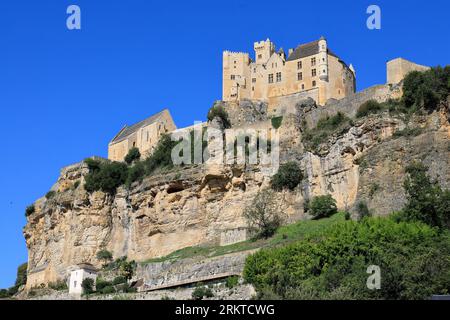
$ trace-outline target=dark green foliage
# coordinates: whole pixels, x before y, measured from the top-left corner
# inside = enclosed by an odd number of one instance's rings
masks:
[[[172,168],[173,164],[171,156],[172,151],[173,147],[179,142],[172,141],[170,135],[162,135],[155,149],[151,155],[143,161],[146,171],[147,176],[148,175],[154,172],[158,168]]]
[[[333,199],[331,195],[323,195],[325,196],[320,196],[314,197],[310,203],[309,208],[309,213],[316,219],[324,218],[325,217],[329,217],[334,214],[337,213],[337,208],[335,199]]]
[[[93,287],[94,289],[94,280],[91,278],[86,278],[82,281],[81,285],[83,290],[83,293],[87,295],[92,293],[94,292]]]
[[[394,138],[403,137],[414,137],[419,135],[423,133],[423,129],[418,127],[410,128],[411,127],[407,127],[402,130],[397,130],[399,131],[394,132],[393,136]]]
[[[99,160],[97,160],[90,158],[88,158],[84,160],[84,163],[86,163],[90,172],[95,172],[100,171],[101,163]]]
[[[99,276],[96,280],[96,291],[98,292],[102,292],[105,287],[112,286],[112,283],[109,281],[104,280],[101,278]]]
[[[429,225],[437,227],[450,227],[450,190],[443,190],[437,182],[430,179],[427,174],[427,168],[421,163],[416,162],[409,165],[406,169],[407,176],[404,182],[404,187],[407,198],[407,203],[398,217],[404,220],[421,221]]]
[[[104,261],[104,263],[108,263],[107,262],[112,260],[113,258],[112,253],[107,250],[104,249],[97,252],[96,258],[97,256],[97,259]]]
[[[328,116],[319,120],[317,124],[316,128],[310,129],[305,129],[302,137],[302,141],[306,148],[310,151],[316,151],[319,145],[326,142],[332,134],[340,134],[344,133],[349,130],[349,129],[352,124],[352,120],[346,117],[343,113],[339,112],[335,115],[330,117]]]
[[[273,128],[276,129],[280,128],[280,127],[282,123],[283,117],[281,116],[277,116],[279,117],[275,117],[271,118],[271,123]]]
[[[91,192],[100,190],[106,193],[113,194],[116,192],[116,188],[124,184],[127,178],[128,174],[128,168],[126,164],[118,162],[104,162],[99,164],[99,166],[95,165],[92,165],[92,160],[88,165],[90,169],[89,173],[86,177],[86,183],[85,187],[86,191]]]
[[[233,288],[238,285],[239,281],[239,277],[237,276],[231,276],[226,279],[226,287],[230,289]]]
[[[266,189],[259,192],[254,199],[252,204],[244,209],[244,217],[246,218],[249,229],[254,235],[255,239],[262,238],[267,238],[273,235],[280,225],[282,221],[280,212],[275,201],[275,197],[272,191]]]
[[[210,298],[214,297],[214,295],[211,289],[203,286],[200,286],[196,287],[192,294],[192,298],[195,300],[201,300],[204,298]]]
[[[28,264],[26,263],[24,263],[20,265],[17,270],[17,274],[16,278],[15,285],[19,287],[26,284],[27,278],[27,272]]]
[[[350,220],[351,219],[351,215],[350,212],[346,211],[345,210],[344,216],[345,220]]]
[[[116,292],[115,288],[112,286],[108,286],[104,287],[101,291],[102,294],[111,294]]]
[[[122,277],[126,279],[126,280],[130,280],[133,276],[137,265],[135,261],[125,261],[121,263],[120,268],[119,267]]]
[[[369,100],[364,103],[359,107],[357,111],[356,116],[358,118],[364,117],[370,114],[377,113],[383,110],[384,109],[382,104],[381,104],[375,100]]]
[[[141,156],[139,149],[135,147],[134,147],[130,149],[128,153],[125,157],[124,159],[127,164],[130,164],[134,162],[135,161],[139,160]]]
[[[358,219],[361,220],[372,215],[365,201],[359,201],[356,205],[356,211],[358,215]]]
[[[220,118],[224,126],[224,128],[230,128],[231,124],[229,120],[228,114],[222,104],[216,102],[213,106],[208,112],[208,113],[207,117],[208,121],[212,121],[216,117]]]
[[[0,299],[2,299],[9,298],[10,296],[8,290],[9,289],[0,289]]]
[[[122,284],[127,282],[127,279],[123,276],[117,276],[112,282],[113,286],[114,285]]]
[[[403,87],[403,101],[406,108],[415,110],[424,109],[428,111],[432,111],[436,109],[441,101],[445,101],[450,93],[450,66],[446,66],[445,68],[439,67],[432,68],[424,72],[415,71],[411,72],[405,77]]]
[[[34,213],[35,211],[35,206],[33,205],[31,205],[27,207],[25,211],[25,216],[27,217]]]
[[[139,181],[143,181],[142,180],[146,173],[145,169],[145,165],[141,162],[137,162],[136,164],[128,169],[128,175],[125,185],[129,188],[133,182]]]
[[[77,189],[79,187],[80,183],[80,181],[79,180],[75,181],[75,182],[73,186],[73,189]]]
[[[299,166],[296,162],[291,161],[284,164],[280,166],[277,173],[272,177],[271,184],[272,189],[277,190],[275,191],[280,191],[284,189],[294,190],[297,186],[303,179],[303,174]]]
[[[46,199],[50,199],[57,193],[54,191],[50,191],[48,192],[47,192],[46,196],[45,194]]]
[[[442,233],[420,222],[403,222],[397,223],[391,218],[368,218],[359,222],[349,221],[339,222],[321,234],[284,247],[261,250],[247,258],[244,273],[245,280],[255,286],[260,298],[305,299],[427,299],[433,294],[447,294],[450,289],[450,261],[447,254],[450,250],[450,240],[448,232]],[[369,275],[366,272],[369,265],[381,266],[381,290],[369,290],[365,284]]]

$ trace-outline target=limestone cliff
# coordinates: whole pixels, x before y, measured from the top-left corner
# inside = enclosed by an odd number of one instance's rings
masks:
[[[182,167],[147,178],[128,189],[120,187],[114,197],[101,192],[87,193],[84,189],[84,178],[89,169],[83,162],[63,169],[57,182],[52,189],[57,193],[49,199],[41,198],[35,204],[36,212],[29,216],[24,232],[29,252],[29,274],[27,286],[31,287],[65,278],[68,266],[82,262],[90,262],[97,265],[96,253],[101,249],[108,249],[116,257],[125,256],[138,261],[163,256],[184,247],[205,244],[223,245],[245,240],[246,234],[242,212],[260,189],[269,185],[270,175],[257,166],[216,166],[202,165]],[[302,142],[302,136],[306,125],[311,126],[325,112],[323,107],[309,106],[292,102],[291,111],[285,115],[280,130],[281,161],[294,160],[299,162],[307,177],[296,190],[277,193],[277,200],[288,222],[309,218],[303,211],[304,199],[323,194],[331,193],[341,208],[350,210],[358,199],[364,199],[376,214],[384,215],[400,208],[405,201],[402,186],[405,165],[413,159],[420,159],[430,167],[431,174],[448,187],[450,182],[450,132],[448,103],[436,112],[406,120],[401,116],[393,116],[387,112],[353,121],[349,127],[332,135],[314,152],[307,151]],[[239,106],[230,106],[230,114],[234,126],[272,127],[263,103],[245,103],[250,112],[238,114]],[[408,137],[394,137],[393,133],[406,127],[422,128],[419,135]],[[348,104],[356,104],[373,97],[355,96],[356,102],[349,99]],[[328,106],[332,115],[336,107]],[[383,87],[383,94],[390,90]],[[387,93],[381,100],[389,98]]]

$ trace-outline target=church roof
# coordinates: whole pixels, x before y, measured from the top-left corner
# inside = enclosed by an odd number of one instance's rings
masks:
[[[299,59],[318,54],[319,52],[319,40],[315,41],[300,45],[290,54],[287,60],[288,61],[296,60]],[[328,54],[332,55],[333,56],[338,57],[338,56],[328,49]]]
[[[125,140],[127,137],[136,132],[140,129],[156,122],[160,117],[163,113],[167,111],[167,109],[165,109],[153,115],[146,119],[134,124],[130,126],[125,125],[113,139],[110,143],[116,143]]]

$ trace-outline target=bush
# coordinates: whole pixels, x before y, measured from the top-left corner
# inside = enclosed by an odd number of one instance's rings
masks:
[[[280,166],[277,173],[272,177],[271,184],[272,189],[277,190],[275,191],[280,191],[284,189],[294,190],[297,186],[303,179],[303,174],[301,170],[296,162],[288,162]]]
[[[93,290],[94,284],[94,280],[91,278],[84,278],[81,285],[83,290],[83,293],[87,295],[92,293],[95,291]]]
[[[111,294],[116,292],[116,291],[113,286],[108,286],[104,287],[101,291],[102,294]]]
[[[407,221],[420,221],[435,227],[450,227],[450,190],[443,190],[436,181],[432,181],[427,174],[427,169],[421,162],[414,162],[406,168],[407,175],[404,182],[404,188],[406,193],[407,203],[400,214],[400,218]]]
[[[266,292],[266,296],[279,297],[284,299],[427,299],[433,294],[447,294],[450,287],[450,261],[446,253],[450,252],[450,236],[448,232],[440,233],[436,230],[419,222],[405,222],[397,223],[389,218],[367,218],[360,222],[348,221],[339,222],[322,233],[287,246],[261,250],[247,258],[244,270],[244,277],[247,282],[253,284],[259,294]],[[376,265],[381,268],[382,284],[380,290],[369,290],[366,285],[368,275],[366,272],[369,265]]]
[[[126,261],[122,262],[119,268],[122,276],[127,280],[130,280],[133,276],[136,269],[136,262],[134,261]]]
[[[356,116],[358,118],[364,117],[370,114],[376,113],[383,110],[383,106],[375,100],[369,100],[362,104],[358,109]]]
[[[214,297],[214,295],[211,289],[203,286],[199,286],[197,287],[196,287],[192,294],[192,298],[195,300],[201,300],[206,297],[206,298],[210,298]]]
[[[230,128],[231,124],[229,120],[228,114],[225,109],[224,106],[219,103],[216,102],[213,106],[209,111],[207,117],[208,121],[212,121],[214,118],[219,117],[222,122],[224,126],[224,128]]]
[[[331,195],[326,195],[322,196],[318,196],[313,198],[309,206],[309,211],[312,216],[316,219],[324,218],[325,217],[329,217],[334,214],[337,213],[337,208],[335,199],[333,199]]]
[[[394,138],[403,137],[412,137],[417,136],[423,133],[423,129],[418,127],[413,128],[407,127],[402,130],[398,130],[394,132],[393,136]]]
[[[126,182],[127,187],[129,188],[133,182],[138,181],[142,181],[142,180],[145,175],[145,167],[143,163],[142,162],[138,162],[128,170],[128,176]]]
[[[414,71],[407,74],[404,80],[403,87],[403,97],[402,99],[406,108],[414,110],[424,109],[430,111],[432,111],[436,109],[441,101],[445,101],[450,93],[450,66],[446,66],[445,68],[439,67],[432,68],[424,72]]]
[[[27,207],[25,211],[25,216],[27,217],[34,213],[35,211],[35,206],[33,205],[31,205]]]
[[[18,267],[17,272],[15,284],[15,286],[19,287],[26,284],[27,280],[27,271],[28,265],[27,263],[23,263]]]
[[[68,287],[66,281],[61,281],[60,279],[60,281],[49,283],[48,286],[50,288],[57,291],[61,291],[68,290]]]
[[[141,156],[139,149],[135,147],[134,147],[130,149],[128,153],[125,157],[124,159],[127,164],[130,164],[134,162],[135,161],[139,160]]]
[[[171,156],[172,150],[178,142],[176,141],[172,141],[170,135],[162,135],[155,149],[151,155],[143,162],[145,167],[146,174],[151,175],[156,169],[161,168],[172,168],[173,164]]]
[[[239,281],[239,277],[237,276],[231,276],[226,279],[226,287],[230,289],[233,288],[238,285]]]
[[[75,181],[75,182],[73,186],[73,188],[74,190],[78,188],[80,184],[80,180],[79,180]]]
[[[114,285],[123,284],[127,282],[127,279],[123,276],[118,276],[113,280],[112,285]]]
[[[365,201],[359,201],[356,205],[356,211],[358,215],[358,219],[361,220],[366,217],[372,216],[371,215],[371,213]]]
[[[271,118],[271,123],[273,128],[275,129],[279,129],[280,125],[281,126],[283,118],[282,116],[277,116],[279,117],[275,117]]]
[[[98,260],[102,260],[105,264],[113,259],[113,257],[112,253],[107,250],[103,249],[103,250],[98,251],[96,256]]]
[[[102,291],[105,287],[112,286],[112,283],[108,281],[101,279],[103,278],[98,277],[96,280],[96,291],[98,292],[102,292]]]
[[[279,227],[282,221],[280,213],[277,206],[273,192],[267,189],[259,192],[254,199],[252,204],[244,209],[244,217],[246,218],[250,231],[255,234],[255,238],[267,238],[272,236]]]
[[[85,187],[86,191],[91,192],[100,190],[106,193],[113,194],[116,192],[116,188],[125,183],[128,175],[128,168],[126,164],[118,162],[107,162],[99,164],[99,167],[93,165],[86,177],[86,183]],[[87,165],[91,168],[91,165]]]
[[[50,191],[48,192],[47,192],[46,196],[45,194],[46,199],[50,199],[57,193],[54,191]]]

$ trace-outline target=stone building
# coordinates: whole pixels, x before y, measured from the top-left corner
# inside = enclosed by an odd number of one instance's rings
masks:
[[[92,264],[88,263],[82,263],[73,268],[73,269],[70,273],[69,283],[68,288],[69,286],[69,294],[74,295],[81,295],[83,292],[82,283],[84,279],[89,278],[93,279],[95,287],[95,284],[97,276],[97,270]]]
[[[289,49],[287,56],[282,49],[276,51],[274,43],[269,40],[254,43],[255,60],[251,59],[248,53],[224,51],[223,56],[223,101],[238,101],[243,99],[258,100],[267,100],[270,106],[272,102],[276,103],[276,98],[296,93],[304,93],[304,98],[311,97],[319,104],[324,105],[330,98],[339,99],[355,93],[355,71],[352,65],[349,66],[330,50],[326,38],[322,37],[318,40],[300,45],[294,49]]]
[[[157,144],[161,135],[171,132],[177,128],[172,118],[168,109],[164,109],[164,110],[142,121],[130,126],[124,126],[112,140],[108,146],[108,159],[115,161],[123,161],[129,150],[134,147],[138,148],[142,156],[146,156],[153,151]]]
[[[396,84],[402,81],[407,74],[412,71],[425,71],[431,68],[430,67],[421,65],[415,63],[402,58],[397,58],[387,62],[387,84]]]

